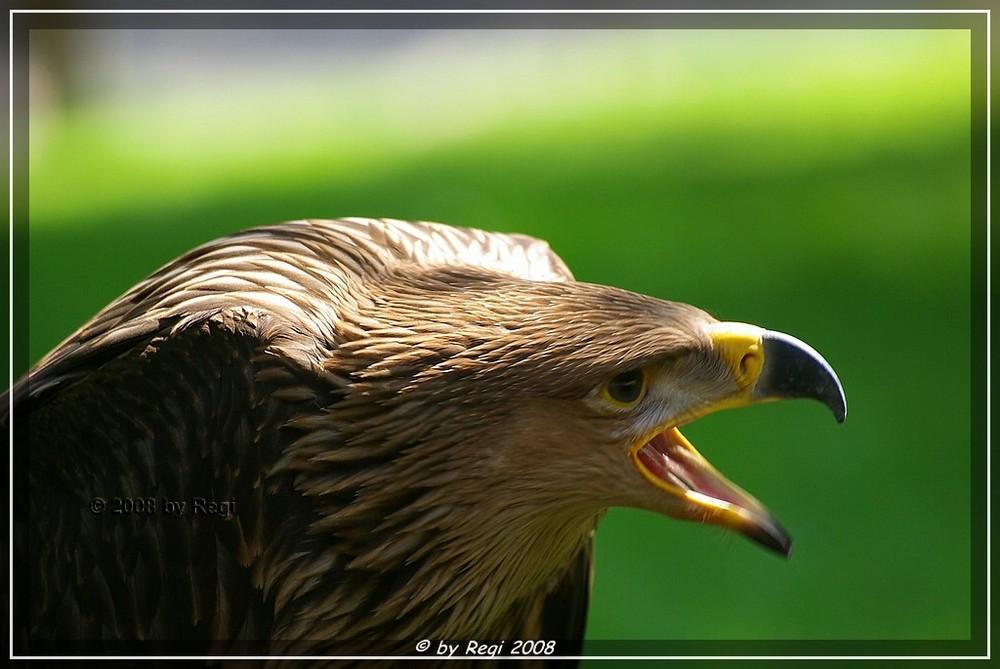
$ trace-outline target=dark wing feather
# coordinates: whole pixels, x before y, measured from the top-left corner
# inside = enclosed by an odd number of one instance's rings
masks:
[[[27,528],[28,635],[47,640],[67,634],[83,639],[186,640],[265,638],[269,624],[268,609],[255,575],[269,539],[304,523],[309,512],[287,479],[268,477],[269,465],[280,457],[282,422],[297,410],[295,403],[276,403],[268,398],[277,388],[259,377],[296,376],[303,388],[316,382],[287,360],[267,355],[265,342],[248,331],[234,331],[216,322],[207,322],[154,344],[146,337],[106,360],[91,354],[89,372],[24,404],[32,412],[25,419],[30,498],[19,500],[19,517],[32,519]],[[207,647],[193,643],[187,652],[206,652]],[[93,505],[99,498],[107,505],[99,514]],[[210,503],[231,505],[213,509]]]

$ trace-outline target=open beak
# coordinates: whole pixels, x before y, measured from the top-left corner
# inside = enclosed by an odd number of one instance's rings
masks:
[[[728,480],[705,460],[678,430],[676,424],[684,423],[719,409],[787,398],[811,398],[827,404],[839,423],[847,417],[846,400],[839,380],[829,364],[812,348],[791,336],[740,323],[716,323],[708,327],[708,333],[716,353],[730,371],[737,390],[695,408],[678,418],[676,422],[644,443],[637,444],[631,452],[634,463],[644,477],[657,487],[685,501],[683,517],[736,530],[765,547],[787,556],[791,553],[791,538],[770,512],[752,496]]]

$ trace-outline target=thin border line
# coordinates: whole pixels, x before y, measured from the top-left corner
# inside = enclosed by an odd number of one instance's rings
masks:
[[[379,9],[265,9],[253,10],[231,9],[125,9],[121,10],[105,9],[12,9],[10,14],[394,14],[606,14],[950,14],[990,14],[990,9],[833,9],[826,10],[808,9],[785,10],[775,9],[736,9],[732,10],[714,9],[520,9],[489,9],[471,10],[449,9],[411,9],[401,10]]]
[[[992,470],[991,457],[991,376],[991,245],[991,137],[991,65],[992,61],[991,38],[991,10],[985,10],[986,16],[986,158],[985,162],[986,176],[985,192],[986,216],[985,224],[986,232],[986,396],[985,414],[986,418],[986,589],[986,658],[991,657],[991,564],[991,530],[992,526],[991,477]]]
[[[570,15],[634,14],[765,15],[917,15],[921,14],[966,15],[986,15],[986,186],[985,190],[986,230],[986,597],[986,654],[953,656],[875,655],[778,655],[688,656],[684,655],[604,656],[540,656],[534,659],[609,660],[613,659],[764,660],[802,659],[891,660],[935,659],[940,660],[970,660],[991,658],[991,496],[991,392],[992,388],[991,329],[991,84],[991,9],[930,9],[414,9],[410,10],[388,9],[250,9],[9,9],[8,157],[9,161],[8,205],[9,219],[8,316],[10,330],[8,388],[13,386],[14,360],[13,312],[14,308],[14,57],[14,15],[76,14],[85,15],[118,14],[122,15],[191,14],[243,15],[250,14],[300,15],[321,14],[418,15],[448,14],[501,15],[534,14]],[[183,660],[187,659],[250,660],[274,659],[280,656],[115,656],[98,656],[105,659]],[[403,659],[426,660],[436,656],[411,655],[403,656],[286,656],[290,659]],[[13,655],[13,596],[9,600],[10,658],[29,659],[80,660],[83,656],[53,656]],[[13,509],[13,449],[9,449],[9,509]],[[9,583],[13,584],[13,523],[9,528]],[[13,411],[8,431],[13,444]]]
[[[9,330],[8,369],[7,387],[12,389],[14,378],[14,245],[14,75],[14,14],[12,10],[9,19],[8,45],[9,49],[8,72],[8,138],[9,177],[8,186],[8,219],[9,223],[8,248],[8,326]],[[9,585],[13,586],[14,572],[14,525],[11,521],[8,528],[9,541],[8,545]],[[8,509],[13,510],[14,468],[14,448],[8,448],[9,493]],[[10,626],[9,649],[12,658],[14,650],[14,600],[12,592],[8,602]],[[13,394],[8,396],[8,417],[13,415]],[[14,445],[12,418],[9,426],[8,443]]]

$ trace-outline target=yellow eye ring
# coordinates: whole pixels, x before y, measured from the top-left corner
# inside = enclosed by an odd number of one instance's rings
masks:
[[[647,374],[643,368],[634,368],[617,374],[604,384],[601,390],[601,397],[615,406],[628,408],[634,406],[644,398],[647,388]]]

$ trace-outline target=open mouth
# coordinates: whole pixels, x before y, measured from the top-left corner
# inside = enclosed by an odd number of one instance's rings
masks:
[[[731,393],[704,402],[682,416],[684,420],[692,420],[715,410],[781,399],[808,398],[820,401],[829,408],[838,422],[843,422],[847,414],[846,398],[839,380],[827,361],[808,345],[789,335],[741,323],[717,322],[706,327],[706,332],[712,343],[717,359],[722,361],[735,388]],[[751,495],[725,478],[687,441],[677,428],[678,419],[675,415],[672,423],[646,441],[634,444],[628,453],[642,476],[663,493],[674,498],[665,512],[678,518],[701,522],[735,530],[767,548],[787,557],[791,551],[791,540],[787,532],[767,509]]]
[[[791,538],[769,511],[751,495],[728,480],[705,460],[676,427],[670,427],[657,434],[648,441],[633,448],[631,452],[632,459],[643,476],[655,486],[667,493],[684,499],[690,506],[686,518],[735,530],[764,546],[788,557],[791,551]]]

